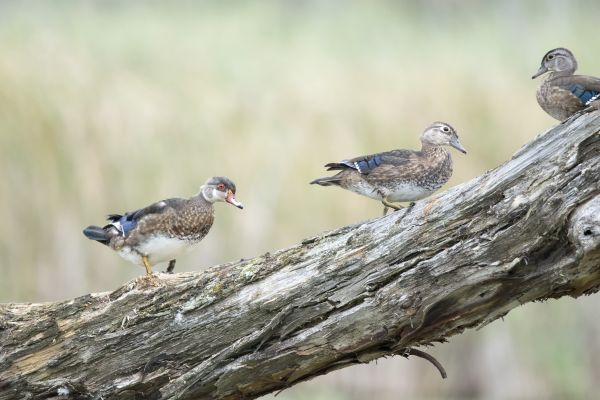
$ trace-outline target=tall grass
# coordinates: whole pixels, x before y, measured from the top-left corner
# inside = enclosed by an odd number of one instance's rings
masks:
[[[80,230],[89,223],[101,223],[105,214],[138,208],[161,198],[194,194],[205,179],[215,174],[230,176],[238,186],[238,197],[248,206],[242,212],[227,206],[218,207],[215,226],[195,252],[179,260],[177,270],[193,270],[296,243],[304,237],[345,224],[380,216],[380,204],[343,191],[307,186],[308,181],[324,174],[323,163],[387,149],[418,147],[420,130],[436,119],[454,124],[469,155],[454,153],[455,173],[448,186],[463,182],[507,160],[522,144],[556,123],[539,109],[534,98],[538,82],[529,80],[547,49],[566,45],[576,53],[583,73],[600,75],[597,32],[599,6],[595,2],[433,1],[423,2],[295,2],[103,2],[3,3],[0,7],[0,263],[0,301],[38,301],[62,299],[94,291],[108,290],[142,273],[100,245],[85,240]],[[564,326],[538,340],[521,333],[526,326],[537,332],[549,321],[533,307],[512,313],[508,324],[495,323],[483,332],[459,338],[442,349],[454,365],[449,383],[440,384],[428,367],[387,362],[384,370],[416,379],[382,376],[403,382],[400,386],[381,380],[355,393],[323,398],[364,398],[365,393],[378,393],[379,398],[395,398],[394,389],[418,398],[495,396],[545,398],[558,393],[570,398],[587,398],[600,372],[600,364],[584,370],[575,356],[599,354],[598,325],[585,318],[596,311],[588,302],[563,303],[543,306],[543,310],[586,326],[587,342],[580,349],[564,338],[581,333],[580,327]],[[353,387],[346,373],[324,379],[331,386]],[[318,384],[284,394],[292,399],[313,398],[302,390],[321,390]],[[491,354],[501,348],[511,349],[499,355]],[[553,344],[548,352],[539,343]],[[510,382],[492,382],[501,376]],[[503,364],[492,365],[498,355]]]

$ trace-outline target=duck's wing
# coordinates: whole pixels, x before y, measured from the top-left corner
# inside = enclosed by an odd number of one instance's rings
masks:
[[[427,169],[427,165],[421,160],[414,160],[414,161],[401,164],[401,169],[398,165],[390,164],[383,164],[369,173],[365,178],[369,183],[377,186],[380,185],[385,185],[390,182],[397,181],[410,181],[426,173]]]
[[[417,158],[417,152],[409,150],[393,150],[391,151],[363,156],[341,161],[336,163],[329,163],[324,166],[329,170],[355,170],[361,174],[368,175],[381,168],[396,167],[409,164]]]
[[[562,78],[558,78],[555,84],[561,88],[570,92],[579,99],[581,103],[587,106],[592,102],[600,98],[600,78],[580,75],[571,76]]]
[[[148,206],[131,212],[127,212],[123,215],[119,214],[111,214],[107,216],[107,218],[115,228],[121,232],[124,237],[131,231],[136,228],[139,222],[146,217],[155,216],[159,216],[173,211],[183,206],[186,200],[178,198],[173,198],[171,199],[167,199],[156,202]]]

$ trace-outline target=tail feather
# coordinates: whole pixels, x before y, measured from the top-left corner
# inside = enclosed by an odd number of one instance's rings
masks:
[[[110,214],[108,215],[107,216],[107,220],[112,222],[116,222],[120,220],[123,216],[124,215],[116,214]]]
[[[310,184],[317,184],[321,186],[330,186],[332,185],[339,186],[341,181],[341,178],[337,176],[332,176],[330,177],[324,177],[316,179],[310,182]]]
[[[324,167],[328,170],[344,170],[350,168],[354,168],[352,164],[348,162],[344,161],[341,162],[331,163],[326,164]]]
[[[110,237],[109,233],[103,228],[98,226],[89,226],[83,230],[83,234],[89,239],[97,241],[104,244],[108,244]]]

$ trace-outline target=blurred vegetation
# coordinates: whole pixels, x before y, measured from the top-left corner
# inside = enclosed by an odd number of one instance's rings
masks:
[[[323,163],[392,148],[418,148],[418,134],[434,119],[453,123],[469,153],[465,156],[454,151],[455,173],[448,186],[468,180],[507,160],[516,149],[556,123],[538,108],[534,95],[539,82],[530,80],[546,50],[566,45],[577,55],[582,73],[600,75],[597,1],[342,1],[152,2],[98,1],[0,2],[0,301],[49,301],[112,289],[143,273],[100,245],[86,240],[80,230],[90,223],[100,224],[107,213],[131,210],[162,198],[193,195],[208,176],[227,175],[238,185],[238,197],[247,207],[242,211],[220,204],[212,231],[193,253],[178,260],[177,271],[193,270],[287,246],[321,231],[381,215],[379,203],[340,190],[308,186],[307,181],[324,174]],[[431,366],[418,360],[389,360],[344,370],[285,391],[278,399],[491,399],[587,399],[595,396],[600,375],[600,325],[596,297],[529,305],[478,332],[469,332],[433,349],[450,373],[449,380],[441,381]]]

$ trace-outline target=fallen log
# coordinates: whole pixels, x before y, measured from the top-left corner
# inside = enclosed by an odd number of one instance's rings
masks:
[[[55,398],[96,399],[249,399],[282,389],[330,371],[392,355],[429,357],[416,347],[442,342],[468,328],[480,327],[504,315],[521,304],[569,295],[573,297],[596,292],[600,285],[600,111],[577,115],[544,133],[518,151],[511,160],[477,178],[417,203],[414,207],[306,239],[298,245],[250,259],[219,265],[199,273],[160,274],[160,285],[154,287],[146,279],[135,280],[111,292],[92,294],[57,303],[0,305],[0,399]]]

